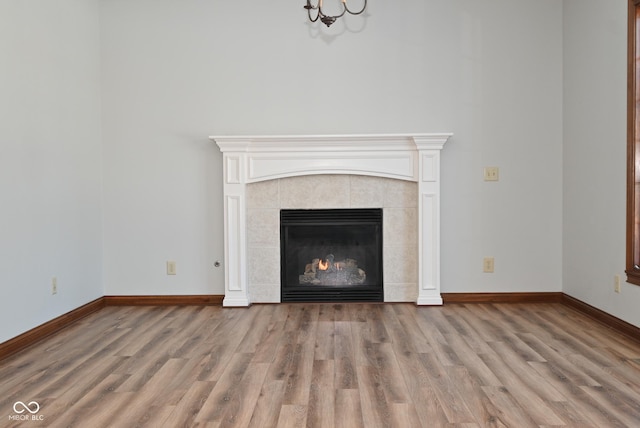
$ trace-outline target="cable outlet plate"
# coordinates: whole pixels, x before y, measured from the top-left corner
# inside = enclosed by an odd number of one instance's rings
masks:
[[[485,167],[484,170],[484,180],[487,181],[499,181],[499,168],[497,167]]]
[[[166,265],[167,275],[176,275],[176,262],[174,261],[167,261]]]

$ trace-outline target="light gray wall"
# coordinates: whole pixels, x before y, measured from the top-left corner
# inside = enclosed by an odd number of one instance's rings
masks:
[[[0,4],[0,300],[0,343],[103,295],[102,278],[102,256],[100,86],[99,23],[97,1],[83,0],[30,1],[2,0]],[[56,275],[58,282],[58,294],[51,295],[51,280]]]
[[[564,167],[563,288],[564,292],[640,327],[640,287],[624,283],[625,251],[626,157],[626,32],[627,2],[623,0],[564,0]],[[620,275],[623,283],[620,295],[614,292],[614,275]]]
[[[30,2],[5,0],[0,5],[0,118],[0,192],[3,202],[0,249],[1,285],[0,342],[104,294],[222,294],[224,273],[212,263],[222,259],[221,154],[206,136],[229,134],[315,134],[406,132],[455,132],[442,157],[442,292],[562,291],[640,326],[635,304],[640,288],[624,284],[621,295],[613,294],[613,275],[624,273],[625,0],[542,0],[534,2],[520,0],[371,2],[366,16],[346,19],[327,29],[306,22],[301,2],[226,2],[195,0],[135,0]],[[482,182],[483,166],[500,166],[501,182]],[[480,273],[484,256],[495,256],[496,273]],[[178,276],[165,275],[165,260],[177,260]],[[50,296],[51,276],[58,276],[59,294]]]
[[[223,271],[213,267],[213,261],[223,258],[223,225],[221,201],[221,153],[206,136],[232,134],[317,134],[411,132],[452,132],[456,134],[444,149],[442,163],[442,292],[561,291],[562,153],[562,3],[556,0],[527,1],[520,0],[371,2],[365,17],[348,17],[328,29],[307,22],[302,2],[247,2],[129,0],[101,2],[105,187],[105,286],[107,294],[223,294]],[[483,166],[500,166],[501,182],[485,183],[482,179]],[[496,273],[482,274],[482,258],[495,256]],[[178,276],[167,277],[164,263],[176,259]]]

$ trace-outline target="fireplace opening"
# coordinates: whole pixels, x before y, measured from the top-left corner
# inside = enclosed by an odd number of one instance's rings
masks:
[[[382,248],[382,209],[319,209],[315,210],[280,210],[281,246],[281,302],[318,302],[322,301],[379,302],[383,301]]]

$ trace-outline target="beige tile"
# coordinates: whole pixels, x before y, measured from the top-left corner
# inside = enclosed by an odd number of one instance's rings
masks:
[[[279,247],[254,247],[250,246],[248,249],[248,282],[251,291],[255,284],[280,284],[280,252]]]
[[[350,208],[376,208],[383,207],[385,195],[385,184],[388,179],[373,177],[352,175],[354,176],[350,176]]]
[[[383,270],[384,284],[399,283],[417,283],[418,275],[418,262],[417,247],[389,247],[385,246],[383,249]]]
[[[258,303],[280,302],[279,210],[283,208],[309,209],[314,208],[365,208],[384,207],[383,242],[385,301],[394,302],[413,301],[417,300],[418,254],[417,242],[418,235],[417,183],[376,177],[340,175],[311,175],[313,176],[294,177],[251,184],[247,186],[248,268],[249,291],[252,301]]]
[[[279,246],[280,234],[280,209],[247,209],[247,240],[249,245],[274,246]]]
[[[281,300],[281,293],[280,284],[267,283],[269,284],[252,284],[249,291],[251,298],[252,303],[279,303]]]
[[[417,202],[418,194],[418,184],[414,182],[401,180],[387,179],[385,182],[384,200],[383,205],[385,207],[417,207],[418,201]]]
[[[384,208],[383,215],[383,239],[384,245],[395,246],[415,246],[418,241],[418,215],[417,208]]]
[[[417,283],[390,283],[384,285],[384,302],[413,302],[417,301],[418,292],[418,288]]]
[[[253,208],[257,209],[278,208],[280,204],[279,195],[279,185],[278,180],[271,180],[257,183],[251,183],[246,186],[246,200],[247,208],[251,209]]]
[[[300,209],[321,208],[349,208],[349,176],[345,175],[313,175],[309,176],[295,177],[280,179],[280,192],[281,208],[296,208]]]

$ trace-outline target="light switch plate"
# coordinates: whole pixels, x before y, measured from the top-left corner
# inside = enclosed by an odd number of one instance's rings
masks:
[[[167,275],[176,275],[176,262],[174,261],[167,261],[166,267],[167,269]]]
[[[494,258],[492,257],[485,257],[483,261],[483,272],[486,273],[493,273],[494,271]]]

